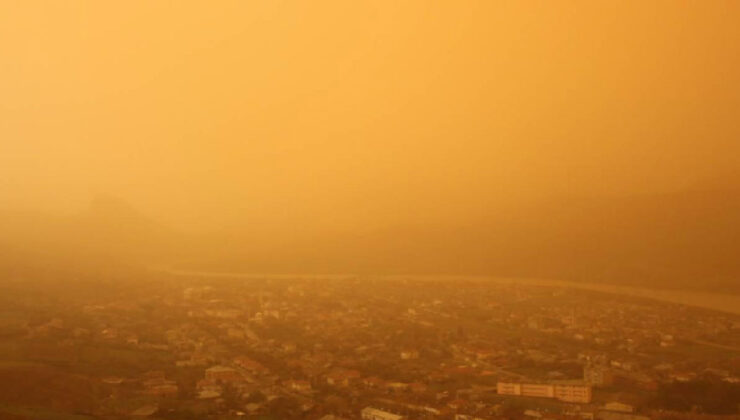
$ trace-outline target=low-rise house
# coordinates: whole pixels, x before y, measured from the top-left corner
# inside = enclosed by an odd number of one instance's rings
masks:
[[[235,369],[224,366],[218,365],[210,368],[206,369],[205,374],[205,378],[216,382],[233,382],[240,381],[242,377]]]
[[[609,402],[605,404],[604,404],[603,408],[608,411],[625,412],[630,413],[634,411],[634,407],[628,404],[626,404],[619,402]]]
[[[404,416],[387,411],[371,407],[365,407],[361,412],[361,420],[405,420]]]
[[[220,397],[223,390],[221,386],[216,382],[212,380],[208,379],[203,379],[198,382],[196,388],[198,392],[197,399],[211,399]]]
[[[308,381],[302,380],[295,380],[291,379],[284,382],[284,386],[294,391],[303,392],[309,391],[312,389],[311,385]]]
[[[329,385],[340,386],[349,386],[350,382],[354,380],[359,379],[361,375],[359,371],[347,369],[342,369],[340,370],[335,370],[329,373],[326,378]]]
[[[251,359],[245,356],[241,356],[234,359],[234,364],[240,368],[245,370],[254,375],[261,375],[269,373],[269,369],[264,366],[258,362]]]
[[[418,359],[419,357],[419,352],[418,350],[410,349],[405,349],[400,352],[400,358],[403,360],[411,360]]]

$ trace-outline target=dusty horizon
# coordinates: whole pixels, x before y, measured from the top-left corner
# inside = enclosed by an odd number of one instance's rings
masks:
[[[23,2],[6,5],[1,21],[0,110],[0,207],[71,213],[83,208],[98,193],[109,194],[178,229],[200,232],[254,224],[270,230],[350,231],[414,223],[438,225],[485,219],[492,211],[563,196],[625,196],[718,187],[737,187],[740,150],[736,111],[740,105],[740,31],[732,18],[740,12],[738,2],[720,1],[707,4],[658,2],[576,3],[572,5],[469,2],[442,5],[424,2],[322,3],[228,3],[212,8],[139,2],[121,5],[81,2],[73,6]]]
[[[436,0],[194,1],[0,0],[0,419],[150,420],[740,420],[740,1]]]

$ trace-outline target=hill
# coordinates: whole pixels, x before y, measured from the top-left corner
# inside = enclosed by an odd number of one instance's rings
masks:
[[[86,212],[66,217],[24,213],[0,213],[0,269],[66,270],[109,271],[124,267],[163,264],[182,269],[263,273],[449,274],[535,277],[653,287],[690,288],[740,293],[740,190],[713,190],[607,198],[564,198],[516,208],[490,209],[488,218],[465,224],[395,226],[363,233],[354,232],[341,235],[296,235],[266,232],[259,234],[233,230],[202,235],[185,235],[166,228],[119,201],[105,197],[95,200]]]
[[[270,238],[242,238],[232,233],[228,240],[214,236],[208,241],[210,250],[201,260],[191,260],[188,267],[221,271],[344,273],[402,274],[470,274],[537,277],[646,286],[731,290],[740,293],[740,201],[740,191],[722,190],[610,198],[574,198],[554,200],[511,210],[491,210],[490,218],[465,225],[401,226],[365,233],[330,237]]]

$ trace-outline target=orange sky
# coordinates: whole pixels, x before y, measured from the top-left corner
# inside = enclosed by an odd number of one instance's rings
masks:
[[[185,230],[252,224],[289,228],[344,229],[400,223],[475,219],[506,203],[564,194],[607,194],[674,190],[713,182],[732,183],[740,165],[740,1],[505,2],[497,1],[221,1],[206,7],[204,2],[129,1],[124,2],[23,0],[0,5],[0,206],[69,210],[83,207],[96,192],[119,196],[150,215]]]

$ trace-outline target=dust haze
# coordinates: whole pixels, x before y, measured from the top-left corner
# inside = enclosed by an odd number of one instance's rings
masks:
[[[25,2],[5,5],[2,20],[0,199],[8,246],[25,242],[73,248],[78,245],[110,254],[159,254],[149,262],[277,272],[468,273],[687,283],[711,280],[736,285],[737,266],[740,147],[737,113],[740,102],[740,31],[734,21],[740,7],[734,2],[677,5],[666,2],[562,5],[473,2],[457,5],[425,2],[229,3],[216,7],[135,2],[126,6],[83,2],[74,5]]]
[[[387,1],[56,1],[25,0],[0,3],[0,419],[17,420],[279,420],[738,420],[740,389],[740,1]]]

